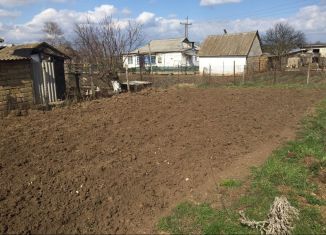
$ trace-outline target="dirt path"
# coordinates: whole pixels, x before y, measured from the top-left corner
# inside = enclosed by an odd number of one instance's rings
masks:
[[[264,162],[265,153],[270,151],[285,137],[290,137],[285,132],[293,133],[298,123],[308,108],[317,103],[323,96],[325,92],[316,90],[238,89],[178,89],[165,91],[146,91],[142,93],[130,95],[126,94],[110,99],[84,103],[78,106],[55,110],[47,113],[34,112],[28,117],[0,120],[0,189],[0,219],[3,232],[16,233],[21,232],[44,233],[145,233],[153,232],[153,225],[161,215],[177,202],[185,198],[203,194],[204,187],[214,183],[215,179],[232,175],[231,171],[244,174],[249,165]]]

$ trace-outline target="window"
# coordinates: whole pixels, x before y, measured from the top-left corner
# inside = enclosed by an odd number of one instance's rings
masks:
[[[151,56],[151,57],[147,55],[148,56],[145,56],[144,60],[145,58],[145,64],[148,64],[146,65],[151,64],[156,64],[156,56]]]
[[[161,64],[162,62],[162,57],[160,56],[158,56],[158,63]]]
[[[136,59],[136,64],[139,65],[139,56],[137,56]]]
[[[151,56],[151,64],[156,64],[156,56]]]
[[[131,64],[133,64],[133,58],[134,57],[130,56],[128,58],[128,62],[129,66]]]

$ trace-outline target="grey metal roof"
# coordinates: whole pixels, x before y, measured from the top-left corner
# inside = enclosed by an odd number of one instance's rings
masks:
[[[258,31],[253,32],[241,33],[236,34],[232,34],[216,35],[208,36],[201,46],[199,52],[199,56],[207,57],[220,56],[247,56],[249,53],[253,43],[256,37],[260,40],[259,36]]]
[[[189,43],[191,42],[186,38],[174,38],[176,39],[171,39],[153,40],[149,42],[149,43],[144,46],[137,49],[131,52],[131,54],[138,54],[136,53],[145,54],[153,53],[166,52],[180,52],[191,49],[191,46],[187,47],[184,46],[184,42]]]

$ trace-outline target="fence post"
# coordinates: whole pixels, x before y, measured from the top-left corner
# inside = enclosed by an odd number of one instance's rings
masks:
[[[310,80],[310,69],[311,63],[309,62],[308,66],[307,79],[307,86],[309,84]]]
[[[126,65],[126,74],[127,88],[128,92],[130,92],[129,78],[128,73],[128,65]]]
[[[245,77],[246,69],[246,65],[244,65],[243,76],[242,80],[242,84],[245,84]]]
[[[89,69],[91,84],[91,97],[93,98],[95,94],[94,84],[93,77],[92,64],[88,65],[90,66]]]
[[[81,98],[80,83],[80,74],[76,69],[74,74],[75,76],[75,86],[76,84],[75,94],[74,94],[76,99],[79,100]]]
[[[235,62],[234,60],[233,67],[233,74],[234,82],[234,86],[236,84],[235,71]]]

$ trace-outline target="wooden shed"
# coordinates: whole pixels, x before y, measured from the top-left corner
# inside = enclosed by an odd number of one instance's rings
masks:
[[[50,104],[65,99],[66,89],[65,79],[64,64],[65,59],[70,59],[69,57],[54,47],[44,42],[42,43],[27,44],[9,47],[0,50],[0,57],[14,57],[22,59],[29,60],[31,68],[33,87],[33,96],[34,104]],[[15,67],[8,68],[8,72]]]

